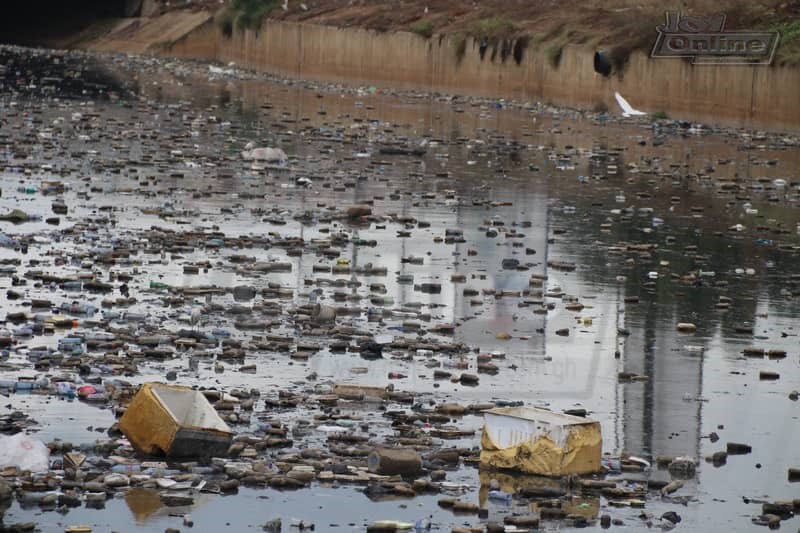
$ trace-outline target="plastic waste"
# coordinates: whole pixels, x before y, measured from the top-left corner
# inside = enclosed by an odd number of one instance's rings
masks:
[[[281,164],[285,164],[288,158],[285,152],[279,148],[259,147],[246,150],[241,153],[243,159],[269,162],[273,162]]]
[[[394,520],[380,520],[374,522],[368,526],[367,531],[408,531],[414,529],[415,525],[414,523],[402,522]]]
[[[122,317],[122,313],[119,311],[104,310],[101,312],[102,318],[103,320],[108,321],[114,320],[118,319]]]
[[[131,312],[125,311],[121,316],[121,320],[125,322],[143,322],[147,319],[147,315],[143,313],[135,312]]]
[[[76,337],[63,337],[58,342],[58,350],[63,353],[73,355],[80,355],[84,353],[83,344],[83,339]]]
[[[137,393],[119,422],[120,429],[136,449],[148,453],[160,449],[166,456],[174,455],[183,457],[192,456],[217,456],[227,451],[233,434],[202,393],[187,387],[170,386],[156,383],[145,383]]]
[[[414,525],[414,529],[415,533],[419,533],[426,532],[430,531],[432,526],[430,517],[422,518],[415,521]]]
[[[24,326],[17,329],[12,334],[16,337],[29,337],[33,335],[33,329],[29,326]]]
[[[33,472],[40,472],[49,470],[49,450],[45,444],[41,441],[30,437],[22,433],[11,436],[0,436],[0,468],[15,467],[20,470],[25,470]]]
[[[56,392],[59,396],[65,396],[69,398],[74,398],[75,392],[74,384],[70,382],[55,382],[54,385]]]
[[[137,473],[141,471],[141,466],[137,464],[117,464],[111,467],[111,471],[114,473]]]
[[[489,499],[493,500],[493,501],[509,503],[512,501],[512,494],[499,490],[491,490],[488,494]]]
[[[64,282],[62,288],[66,291],[80,291],[82,288],[82,282],[79,280],[72,280]]]
[[[36,389],[43,389],[48,387],[50,382],[47,378],[42,378],[36,381],[22,380],[16,381],[14,384],[14,390],[18,392],[23,391],[28,391]]]
[[[83,315],[92,315],[97,312],[97,308],[90,304],[84,304],[76,302],[70,303],[66,303],[62,304],[60,308],[61,312],[65,313]]]
[[[91,395],[98,393],[97,389],[92,385],[87,384],[79,387],[77,392],[80,397],[85,398]]]
[[[36,215],[30,215],[24,211],[18,209],[14,209],[7,213],[0,216],[0,220],[10,221],[16,224],[27,222],[36,219]],[[39,216],[38,219],[42,219]]]
[[[35,388],[35,384],[33,382],[27,381],[17,381],[14,385],[14,390],[17,391],[23,391],[32,390]]]
[[[17,243],[16,240],[3,233],[0,233],[0,247],[13,248],[15,247]]]

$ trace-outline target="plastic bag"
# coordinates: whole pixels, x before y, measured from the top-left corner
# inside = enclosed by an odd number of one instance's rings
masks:
[[[12,436],[0,436],[0,468],[15,467],[20,470],[27,470],[33,472],[47,471],[49,468],[49,450],[41,440],[34,439],[23,433],[19,433]]]

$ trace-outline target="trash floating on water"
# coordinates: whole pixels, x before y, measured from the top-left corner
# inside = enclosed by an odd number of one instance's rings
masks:
[[[0,435],[0,468],[15,468],[20,471],[43,472],[49,469],[49,459],[50,453],[46,445],[41,441],[28,436],[23,433],[18,433],[12,436]]]
[[[128,406],[119,423],[120,430],[129,438],[134,447],[146,454],[176,457],[209,457],[226,454],[232,438],[232,433],[226,423],[222,420],[203,394],[190,388],[152,383],[145,383]]]
[[[288,158],[285,152],[281,148],[261,147],[257,148],[247,145],[250,147],[241,153],[243,159],[283,164],[287,162]]]
[[[602,440],[599,422],[587,419],[529,407],[494,408],[484,412],[484,425],[481,440],[481,451],[480,460],[482,465],[504,469],[513,469],[527,473],[548,476],[561,476],[571,474],[588,474],[600,471],[600,462],[602,451]]]

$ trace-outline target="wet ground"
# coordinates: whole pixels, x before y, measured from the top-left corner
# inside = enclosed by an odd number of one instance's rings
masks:
[[[644,504],[592,494],[561,503],[596,528],[603,513],[623,522],[611,528],[672,527],[661,514],[675,510],[681,530],[752,530],[764,502],[798,498],[787,469],[800,467],[798,403],[789,397],[800,385],[798,334],[800,188],[798,138],[774,133],[731,131],[665,121],[621,122],[619,118],[517,104],[286,82],[201,64],[0,48],[1,215],[21,209],[15,220],[0,221],[3,305],[9,344],[1,364],[4,388],[25,377],[38,379],[42,387],[5,392],[3,414],[19,409],[37,422],[28,429],[46,443],[58,438],[89,449],[116,422],[114,409],[126,398],[112,392],[153,380],[225,390],[258,390],[252,414],[230,425],[238,435],[258,434],[269,421],[287,426],[294,443],[261,457],[279,462],[295,451],[331,444],[315,426],[335,422],[377,444],[397,439],[388,411],[424,411],[442,403],[520,402],[557,411],[582,408],[601,423],[604,453],[616,457],[625,451],[653,462],[653,468],[634,477],[667,482],[671,474],[655,465],[658,457],[688,456],[698,461],[697,474],[670,496],[648,490]],[[60,512],[16,500],[5,511],[4,523],[35,522],[41,531],[60,531],[69,524],[89,524],[97,531],[163,531],[166,527],[184,528],[182,514],[191,513],[196,531],[255,530],[275,518],[316,523],[316,531],[361,530],[374,519],[413,521],[431,515],[434,529],[473,526],[539,510],[541,504],[516,496],[510,503],[486,500],[491,478],[509,491],[528,480],[482,470],[466,458],[448,473],[442,493],[488,508],[488,519],[439,508],[440,495],[367,497],[362,486],[313,482],[295,491],[242,487],[236,495],[197,494],[193,506],[165,507],[153,487],[115,491],[99,510],[85,505]],[[386,386],[414,395],[414,404],[339,402],[337,416],[314,400],[338,383]],[[468,413],[443,426],[465,432],[454,439],[429,438],[429,446],[479,450],[482,416]],[[59,397],[46,385],[64,379],[107,385],[108,396],[89,402]],[[282,148],[290,158],[283,165],[244,161],[240,153],[250,144]],[[78,369],[54,357],[62,338],[77,335],[83,340]],[[311,300],[336,308],[336,325],[314,325],[306,309]],[[732,442],[750,444],[753,451],[716,465],[704,459]],[[387,333],[393,338],[379,359],[361,357],[358,346]],[[461,385],[460,372],[476,373],[478,354],[492,354],[495,369],[483,367],[476,386]],[[73,329],[32,327],[57,314],[76,320]],[[542,529],[570,529],[581,521],[542,519]],[[354,220],[344,209],[367,203],[373,214]],[[79,279],[108,283],[90,290],[68,283]],[[677,332],[678,322],[697,325],[694,333]],[[456,379],[433,379],[435,370],[452,372]],[[231,293],[236,286],[255,287],[255,294]],[[400,156],[386,151],[398,147],[420,152]],[[199,342],[176,342],[191,329]],[[440,284],[440,291],[423,292],[424,283]],[[163,334],[156,347],[143,339]],[[420,435],[442,427],[418,426]]]

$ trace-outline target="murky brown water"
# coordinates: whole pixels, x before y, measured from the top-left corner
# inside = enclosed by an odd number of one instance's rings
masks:
[[[306,361],[291,360],[286,353],[249,349],[243,364],[256,364],[256,374],[238,372],[241,363],[223,362],[222,374],[204,359],[196,373],[187,369],[188,353],[162,362],[142,363],[132,382],[162,379],[168,370],[178,370],[178,384],[256,388],[269,396],[278,388],[301,389],[313,371],[318,388],[337,381],[393,386],[438,401],[476,402],[511,400],[558,410],[583,406],[602,423],[605,453],[629,452],[646,457],[688,455],[699,459],[698,475],[672,498],[649,498],[645,510],[656,515],[676,509],[684,530],[750,530],[761,505],[742,503],[742,498],[777,500],[797,498],[797,488],[787,481],[787,468],[800,466],[798,403],[787,398],[800,384],[798,336],[798,169],[800,153],[776,136],[752,139],[730,131],[695,136],[673,126],[662,127],[477,102],[350,91],[262,80],[209,79],[206,66],[106,58],[31,56],[6,49],[0,55],[7,65],[0,101],[2,154],[0,214],[16,208],[48,217],[54,196],[43,194],[43,181],[63,181],[69,212],[56,227],[41,221],[0,225],[7,236],[38,235],[26,254],[2,247],[0,259],[20,259],[19,273],[37,269],[64,276],[94,271],[106,280],[109,270],[135,273],[128,285],[140,301],[127,311],[144,314],[144,322],[111,321],[110,329],[189,329],[188,316],[204,299],[175,308],[164,307],[163,293],[147,290],[153,280],[177,287],[276,283],[293,291],[283,307],[307,302],[311,289],[322,288],[322,301],[358,310],[338,321],[369,332],[463,344],[482,352],[505,351],[497,375],[483,375],[477,388],[434,379],[429,357],[396,351],[375,362],[326,349],[326,339],[304,333],[280,315],[268,332],[237,329],[226,312],[210,313],[199,329],[226,329],[234,338],[255,341],[268,333],[322,346]],[[35,520],[43,531],[59,531],[67,524],[90,523],[98,530],[159,531],[182,523],[170,513],[191,512],[197,531],[244,531],[279,516],[316,522],[318,531],[361,530],[367,520],[387,518],[411,521],[432,514],[439,529],[481,522],[438,509],[435,496],[372,502],[355,487],[313,487],[295,492],[245,489],[233,497],[202,496],[191,509],[164,508],[153,494],[141,488],[107,502],[104,510],[77,508],[64,515],[11,505],[5,522]],[[307,248],[298,256],[283,246],[197,247],[180,254],[162,254],[144,241],[151,227],[224,233],[226,237],[326,239],[338,230],[374,245],[349,245],[337,260],[355,269],[370,263],[388,268],[386,276],[314,271],[314,266],[337,263]],[[110,409],[17,392],[3,403],[31,414],[40,423],[38,438],[90,443],[115,421]],[[255,170],[237,156],[248,141],[283,148],[291,158],[287,169]],[[77,295],[29,281],[22,300],[2,300],[5,313],[28,309],[24,299],[48,298],[58,305],[78,299],[100,307],[101,296]],[[356,226],[329,218],[338,208],[368,200],[377,215],[398,215],[430,223],[405,225],[395,220]],[[576,511],[596,517],[602,509],[636,531],[645,527],[641,509],[610,507],[604,498],[574,503]],[[83,265],[71,258],[93,248],[138,245],[128,263]],[[235,254],[291,263],[291,272],[262,274],[239,268],[226,259]],[[754,451],[717,468],[702,459],[731,441],[750,443]],[[577,297],[585,307],[579,312],[565,310],[562,297],[522,295],[533,273],[547,275],[544,292]],[[478,469],[462,468],[447,479],[465,485],[465,499],[484,500]],[[2,379],[37,375],[20,346],[9,355]],[[47,89],[43,76],[66,77],[82,65],[94,85]],[[427,143],[424,157],[381,155],[378,146],[396,142]],[[480,417],[466,416],[457,425],[477,432],[453,444],[479,447]],[[390,434],[390,422],[377,411],[356,413],[379,434]],[[741,352],[747,345],[788,352],[784,359],[744,358]],[[414,283],[441,282],[441,294],[423,294],[397,278],[411,274]],[[20,339],[20,345],[56,347],[62,333]],[[291,423],[306,414],[301,410],[264,409],[265,415]],[[464,243],[436,242],[448,229],[462,229]],[[492,520],[521,508],[488,502]],[[452,336],[424,331],[439,324],[457,324]],[[208,260],[211,268],[188,275],[182,266]],[[677,322],[695,322],[698,332],[688,335],[675,331]],[[648,375],[647,381],[621,383],[619,372]],[[547,261],[573,262],[574,272],[550,268]],[[760,370],[780,372],[778,381],[759,381]],[[518,259],[525,269],[502,269],[503,259]],[[211,301],[230,308],[232,296],[216,295]],[[310,435],[302,443],[321,444],[325,435]],[[319,278],[361,283],[320,285]],[[12,289],[10,270],[0,281],[3,289]],[[372,283],[385,284],[385,295],[369,290]],[[669,473],[653,468],[652,478],[669,479]],[[720,297],[732,298],[728,309],[719,309]],[[299,186],[296,178],[310,178],[311,187]],[[464,287],[478,290],[477,296],[464,296]],[[391,371],[408,376],[389,380]],[[414,256],[423,264],[401,261]]]

